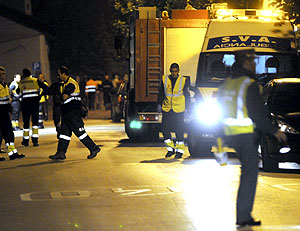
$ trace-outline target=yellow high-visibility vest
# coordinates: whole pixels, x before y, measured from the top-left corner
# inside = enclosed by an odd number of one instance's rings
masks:
[[[250,117],[249,119],[248,111],[246,107],[246,99],[248,87],[256,81],[246,76],[237,78],[227,78],[224,83],[220,87],[218,93],[218,101],[222,107],[223,117],[223,127],[225,135],[237,135],[242,134],[253,133],[255,125]],[[260,85],[260,92],[262,88]]]
[[[5,83],[4,86],[1,84],[0,85],[0,105],[3,105],[11,103],[9,101],[9,89],[7,85]]]
[[[61,87],[61,93],[63,93],[65,88],[68,84],[73,84],[75,86],[75,90],[74,91],[70,96],[70,97],[63,102],[63,104],[66,104],[74,100],[76,100],[81,101],[80,92],[79,84],[71,77],[69,77],[66,83],[64,83]]]
[[[35,97],[39,97],[39,92],[40,88],[38,84],[38,79],[30,76],[31,77],[27,77],[21,80],[19,85],[20,89],[21,97],[22,99]]]
[[[184,112],[185,110],[185,97],[183,93],[184,85],[185,87],[186,77],[179,75],[176,80],[176,82],[174,87],[172,90],[172,83],[169,77],[167,76],[163,76],[162,78],[164,86],[164,90],[166,98],[165,99],[162,105],[162,110],[166,112],[168,112],[172,109],[173,111],[177,113]]]

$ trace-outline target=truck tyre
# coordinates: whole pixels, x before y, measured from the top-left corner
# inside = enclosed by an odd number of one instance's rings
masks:
[[[271,158],[270,157],[268,152],[268,148],[267,137],[264,136],[261,140],[261,144],[260,142],[261,147],[262,163],[263,170],[266,172],[279,172],[278,161]]]
[[[211,142],[205,141],[203,141],[193,138],[189,133],[187,141],[188,147],[189,152],[192,157],[213,157],[213,152],[212,154],[211,149],[213,144]]]
[[[130,140],[131,140],[135,142],[154,142],[159,140],[159,133],[157,129],[150,127],[146,124],[143,124],[142,130],[138,130],[130,128],[130,123],[131,121],[127,119],[125,119],[125,131]]]
[[[121,113],[117,113],[120,111],[117,105],[112,105],[111,110],[111,117],[113,122],[119,122],[121,121],[121,117],[122,117]]]
[[[213,157],[213,153],[211,152],[212,144],[212,143],[205,141],[203,141],[195,139],[188,137],[187,144],[188,142],[188,148],[189,152],[192,157]]]
[[[139,140],[139,136],[136,134],[132,128],[130,128],[130,123],[131,121],[127,118],[125,118],[125,131],[127,135],[130,140],[134,141],[134,142]]]

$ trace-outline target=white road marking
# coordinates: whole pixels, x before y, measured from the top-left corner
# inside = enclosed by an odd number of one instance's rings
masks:
[[[117,196],[128,197],[154,196],[173,194],[178,193],[182,193],[183,189],[179,187],[171,186],[159,186],[153,185],[155,186],[129,186],[125,189],[120,187],[116,188],[100,188],[85,190],[73,190],[65,191],[49,192],[45,191],[41,192],[33,192],[21,194],[19,196],[22,201],[48,201],[52,200],[73,199],[78,199],[91,197],[95,198],[100,197],[113,197]]]
[[[136,194],[140,194],[145,192],[149,192],[152,190],[150,189],[130,189],[116,188],[112,188],[112,191],[115,193],[120,193],[121,196],[127,196]]]

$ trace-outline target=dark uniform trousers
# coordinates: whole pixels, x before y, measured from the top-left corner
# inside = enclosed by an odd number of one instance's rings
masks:
[[[0,130],[4,139],[6,144],[9,143],[14,143],[14,135],[10,118],[9,113],[5,112],[6,113],[0,113]],[[0,145],[1,147],[1,142]]]
[[[97,149],[97,147],[93,140],[92,140],[86,132],[84,128],[84,124],[82,119],[80,115],[81,114],[80,109],[75,109],[63,115],[62,114],[61,132],[59,138],[58,147],[57,152],[61,152],[66,153],[69,143],[71,139],[72,133],[73,132],[86,147],[91,151],[93,151]]]
[[[19,100],[12,100],[11,104],[12,112],[12,121],[18,121],[19,119],[21,107],[20,102]]]
[[[60,125],[61,119],[61,104],[53,103],[53,118],[54,124],[56,128],[57,134],[60,134],[61,124]]]
[[[163,110],[162,125],[162,129],[164,140],[171,139],[171,132],[175,132],[176,136],[176,141],[183,141],[184,139],[184,112],[178,113],[176,113],[172,110],[168,111],[170,112],[164,112]]]
[[[23,119],[23,129],[29,131],[30,121],[30,116],[31,118],[32,124],[32,128],[34,129],[38,129],[39,113],[39,97],[34,97],[30,98],[23,98],[21,102],[21,106]],[[34,143],[38,143],[38,133],[36,138],[33,134],[32,136],[32,142]],[[28,139],[23,137],[23,140],[29,140],[29,136]]]
[[[94,107],[95,103],[96,91],[94,92],[88,92],[88,106],[89,110],[93,110],[96,108]]]
[[[252,219],[251,212],[253,207],[256,190],[257,181],[259,169],[258,166],[259,157],[258,150],[258,146],[256,140],[255,134],[243,134],[230,136],[225,137],[225,140],[228,145],[236,150],[237,153],[241,162],[241,172],[239,189],[238,190],[236,211],[237,219],[237,223],[239,223]]]

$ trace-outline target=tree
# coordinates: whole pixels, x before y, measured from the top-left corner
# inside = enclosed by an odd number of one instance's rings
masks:
[[[299,15],[300,9],[300,3],[299,1],[291,0],[284,0],[286,1],[278,0],[274,0],[274,5],[278,8],[282,9],[290,14],[289,15],[289,16],[292,21],[294,21],[295,24],[299,24],[300,22],[300,13]]]

